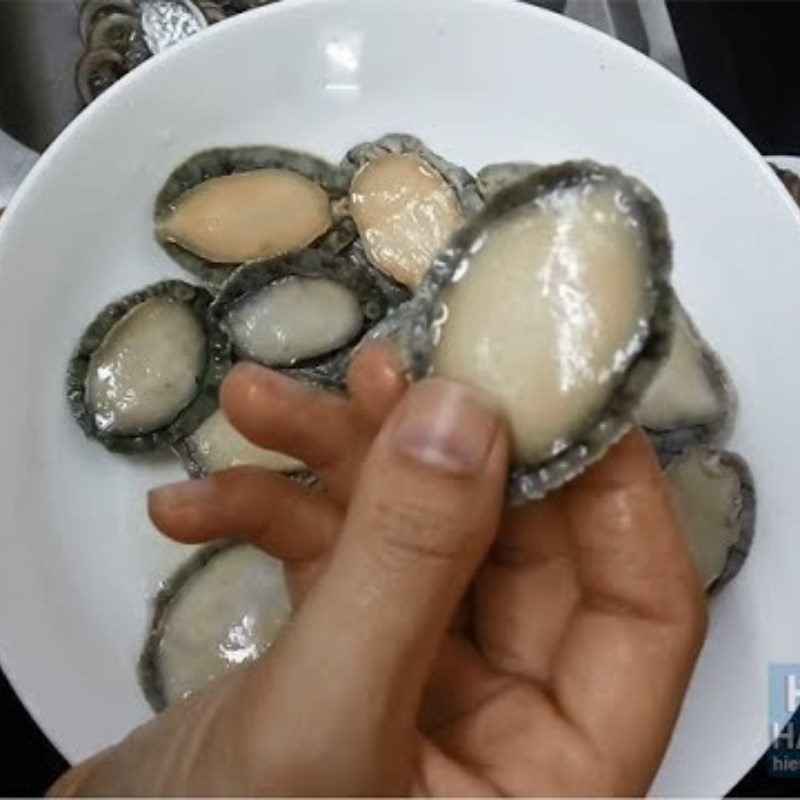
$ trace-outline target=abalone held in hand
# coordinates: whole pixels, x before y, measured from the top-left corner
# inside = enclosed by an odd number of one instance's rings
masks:
[[[206,317],[212,298],[207,290],[174,280],[159,283],[128,295],[104,309],[83,334],[69,364],[66,388],[70,409],[84,432],[112,451],[135,452],[150,450],[179,439],[192,431],[214,407],[217,390],[230,365],[230,348],[226,335]]]
[[[317,244],[324,249],[337,253],[356,238],[353,223],[337,210],[346,187],[344,176],[336,167],[315,156],[283,148],[262,146],[208,150],[193,156],[176,169],[158,195],[155,208],[156,236],[168,254],[182,266],[214,287],[220,286],[229,276],[233,268],[245,262],[270,258]]]
[[[509,422],[513,446],[510,488],[512,500],[533,499],[568,480],[603,453],[629,426],[632,412],[669,348],[672,294],[668,281],[671,262],[671,245],[665,216],[659,201],[644,185],[613,168],[589,162],[573,162],[545,168],[498,194],[485,210],[454,235],[448,248],[439,255],[413,300],[386,322],[410,316],[408,331],[392,333],[404,346],[413,375],[435,374],[472,384],[496,398]]]
[[[138,668],[140,684],[150,705],[157,711],[192,694],[235,667],[253,661],[272,644],[291,612],[291,608],[280,562],[254,547],[237,542],[210,545],[197,552],[165,582],[155,599],[152,619]]]
[[[209,316],[229,334],[237,356],[274,368],[298,370],[336,380],[345,376],[348,347],[386,313],[387,300],[370,275],[349,259],[331,256],[316,250],[306,250],[286,256],[242,266],[225,285],[211,307]]]
[[[358,145],[348,151],[342,167],[350,176],[348,208],[355,222],[367,256],[373,265],[401,284],[413,288],[418,285],[438,252],[457,228],[484,205],[473,178],[465,169],[456,166],[431,151],[417,138],[406,134],[389,134],[376,141]]]

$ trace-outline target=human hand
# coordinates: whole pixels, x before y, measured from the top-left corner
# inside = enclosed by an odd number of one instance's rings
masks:
[[[502,506],[506,460],[506,432],[497,417],[470,391],[439,381],[423,382],[404,394],[403,382],[383,353],[366,350],[350,375],[351,399],[333,397],[252,366],[238,367],[225,386],[223,404],[234,423],[256,443],[296,455],[322,476],[329,491],[315,494],[276,475],[244,468],[153,494],[150,514],[164,531],[184,542],[240,533],[286,562],[296,606],[294,621],[266,656],[168,711],[118,745],[62,779],[53,793],[356,794],[641,794],[648,787],[668,740],[704,631],[704,600],[649,446],[639,433],[630,434],[603,462],[546,500],[504,513]],[[437,450],[427,424],[445,447]]]

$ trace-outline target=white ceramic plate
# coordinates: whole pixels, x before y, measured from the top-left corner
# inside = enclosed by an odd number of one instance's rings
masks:
[[[150,230],[152,199],[172,167],[195,151],[212,145],[267,142],[305,148],[338,159],[350,144],[393,130],[413,131],[446,156],[475,169],[487,161],[524,158],[546,163],[584,155],[618,165],[648,182],[669,209],[676,251],[675,284],[705,333],[724,355],[740,388],[742,410],[733,446],[747,456],[757,476],[760,504],[756,543],[744,572],[712,605],[710,634],[675,736],[654,791],[664,794],[719,794],[730,788],[767,746],[766,674],[769,662],[800,661],[800,643],[796,635],[796,566],[800,560],[794,503],[800,456],[794,432],[800,376],[796,364],[800,283],[800,216],[754,149],[706,102],[670,74],[623,45],[563,18],[506,0],[291,0],[225,23],[138,69],[84,113],[48,151],[21,188],[0,227],[0,339],[2,442],[0,449],[0,655],[11,680],[49,736],[69,759],[79,759],[117,739],[149,714],[136,684],[134,668],[145,627],[147,595],[185,551],[158,538],[145,520],[144,489],[181,473],[170,464],[113,457],[84,439],[67,414],[62,387],[65,365],[74,341],[100,306],[127,291],[180,272],[154,243]]]

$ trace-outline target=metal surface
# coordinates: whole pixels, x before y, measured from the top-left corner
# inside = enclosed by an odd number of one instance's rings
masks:
[[[145,41],[152,54],[157,54],[178,42],[198,32],[208,26],[208,22],[195,4],[184,0],[141,0],[140,11],[141,24]]]
[[[276,0],[0,0],[0,208],[5,204],[36,158],[32,151],[42,152],[87,102],[147,58],[206,26],[233,14]],[[685,70],[665,0],[521,0],[576,19],[630,44],[685,79]]]

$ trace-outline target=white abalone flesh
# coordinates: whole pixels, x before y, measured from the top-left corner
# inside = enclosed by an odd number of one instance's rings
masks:
[[[103,310],[82,336],[69,365],[67,381],[67,396],[74,416],[86,434],[112,450],[131,452],[149,450],[174,441],[193,429],[208,412],[214,395],[229,365],[229,346],[226,336],[206,316],[212,298],[206,290],[178,281],[165,281],[129,295]]]
[[[157,711],[198,691],[230,670],[255,660],[272,644],[292,612],[281,563],[253,546],[241,543],[225,543],[208,546],[196,554],[164,583],[155,600],[152,620],[139,665],[140,684],[151,706]]]
[[[352,340],[362,328],[363,316],[358,299],[352,291],[336,282],[322,277],[305,277],[289,276],[259,289],[229,312],[228,319],[232,338],[244,354],[269,366],[287,366],[337,350]]]
[[[676,302],[673,317],[673,335],[670,353],[643,396],[634,414],[635,421],[649,433],[660,452],[676,452],[688,445],[717,442],[732,428],[737,408],[737,399],[732,380],[720,358],[702,337],[683,306]]]
[[[369,273],[360,269],[354,260],[326,255],[319,251],[305,250],[285,257],[244,265],[226,283],[210,309],[211,316],[227,333],[238,356],[273,368],[303,370],[310,374],[321,374],[331,379],[344,377],[349,346],[386,314],[387,299]]]

